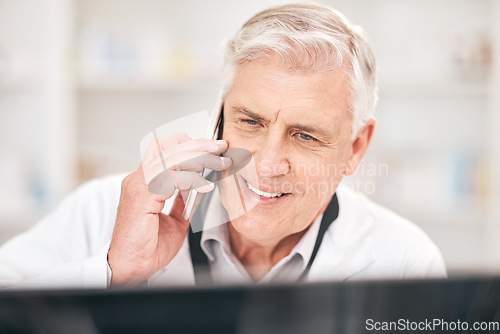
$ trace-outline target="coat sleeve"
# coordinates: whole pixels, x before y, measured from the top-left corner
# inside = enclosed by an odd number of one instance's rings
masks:
[[[106,288],[108,284],[107,254],[114,224],[119,199],[120,187],[122,176],[112,176],[104,179],[94,180],[83,185],[65,198],[56,210],[27,231],[15,237],[3,245],[0,249],[0,288]]]

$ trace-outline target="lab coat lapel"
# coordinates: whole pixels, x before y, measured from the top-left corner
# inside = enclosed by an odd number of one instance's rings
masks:
[[[363,210],[358,210],[356,204],[349,200],[341,188],[337,192],[339,204],[339,216],[326,232],[322,246],[319,251],[317,259],[311,269],[309,281],[341,281],[346,280],[368,268],[374,262],[377,257],[377,248],[372,237],[375,226],[372,217]]]

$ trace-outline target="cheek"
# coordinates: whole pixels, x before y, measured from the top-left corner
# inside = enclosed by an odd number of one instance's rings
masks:
[[[294,188],[296,194],[301,194],[301,201],[307,202],[309,206],[313,203],[321,204],[323,198],[329,197],[331,195],[335,192],[336,186],[338,184],[336,179],[332,178],[327,178],[320,176],[313,175],[309,175],[302,178],[296,182]]]
[[[246,213],[246,207],[239,201],[235,199],[238,193],[238,189],[235,180],[231,177],[221,179],[218,183],[220,197],[221,201],[227,212],[230,220],[238,218]]]
[[[223,132],[223,139],[227,140],[228,142],[230,147],[237,148],[248,148],[243,145],[247,145],[252,142],[247,138],[243,136],[243,132],[237,128],[235,124],[229,123],[230,124],[225,124]]]
[[[296,192],[303,195],[303,200],[310,201],[321,201],[322,198],[331,196],[335,191],[342,178],[345,171],[345,164],[334,159],[326,159],[328,160],[318,159],[313,161],[305,159],[301,163],[297,163],[295,166],[294,180]]]

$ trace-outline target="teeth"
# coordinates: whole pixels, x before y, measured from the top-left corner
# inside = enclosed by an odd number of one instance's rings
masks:
[[[261,191],[254,187],[245,180],[246,183],[249,189],[260,196],[266,197],[268,198],[279,197],[283,195],[282,193],[269,193]]]

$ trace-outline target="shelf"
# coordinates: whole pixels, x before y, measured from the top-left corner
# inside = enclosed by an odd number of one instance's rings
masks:
[[[407,97],[436,97],[440,98],[445,97],[486,97],[490,94],[489,84],[485,82],[454,82],[450,81],[434,82],[428,82],[421,80],[417,81],[410,81],[406,83],[394,82],[385,82],[381,81],[379,84],[379,95],[383,97],[387,96],[392,97],[396,96]]]
[[[32,81],[24,80],[20,80],[12,81],[14,80],[10,80],[6,81],[0,81],[0,93],[5,92],[9,93],[12,92],[35,91],[39,89],[40,85],[40,83],[33,80]]]
[[[428,207],[421,210],[414,207],[410,208],[406,207],[407,208],[398,207],[400,208],[394,208],[394,211],[413,221],[415,223],[421,226],[432,226],[436,224],[440,226],[459,227],[459,226],[466,227],[480,226],[485,227],[489,226],[487,213],[483,211],[471,208],[465,208],[454,210],[450,209],[449,211],[433,209]]]
[[[128,92],[132,93],[165,92],[187,93],[198,92],[216,92],[218,89],[218,84],[193,83],[185,82],[180,83],[151,81],[143,81],[135,79],[125,79],[120,81],[116,80],[80,81],[77,89],[82,92]]]

